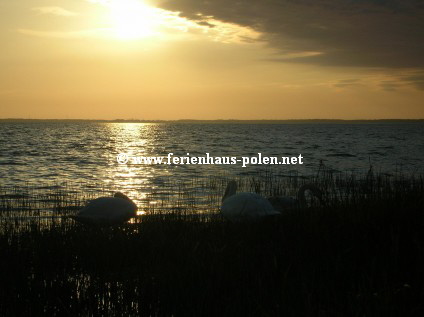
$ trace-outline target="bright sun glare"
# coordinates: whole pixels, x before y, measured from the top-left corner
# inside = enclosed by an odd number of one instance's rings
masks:
[[[167,38],[167,35],[178,35],[189,36],[194,34],[197,36],[206,36],[215,41],[240,43],[248,39],[258,39],[259,33],[249,28],[216,20],[209,16],[203,16],[199,13],[199,19],[212,25],[213,28],[180,16],[178,12],[169,11],[148,5],[150,0],[87,0],[93,3],[102,5],[107,8],[107,28],[103,28],[104,31],[116,38],[123,40],[133,40],[149,38],[162,39]]]
[[[136,39],[149,37],[157,34],[157,29],[161,21],[155,8],[149,6],[141,1],[133,0],[112,0],[107,3],[110,9],[111,18],[113,26],[113,30],[116,36],[121,39]]]

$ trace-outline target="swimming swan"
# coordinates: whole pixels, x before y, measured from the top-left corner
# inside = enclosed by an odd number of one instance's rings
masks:
[[[116,192],[113,197],[101,197],[93,200],[85,207],[79,211],[77,215],[70,217],[75,220],[85,224],[106,225],[122,224],[136,216],[137,207],[134,202],[125,195],[119,192]]]
[[[233,180],[228,183],[224,196],[222,199],[221,214],[228,220],[233,222],[248,221],[254,221],[267,216],[271,216],[280,214],[280,212],[276,211],[269,201],[265,198],[255,193],[246,192],[240,193],[236,193],[237,189],[237,183]]]
[[[284,196],[275,196],[268,199],[272,205],[274,209],[280,211],[278,212],[283,212],[297,207],[299,208],[303,208],[307,207],[307,204],[305,194],[307,190],[311,191],[314,196],[317,197],[321,204],[323,204],[322,192],[316,185],[312,184],[303,184],[299,189],[297,194],[297,198],[290,197]]]

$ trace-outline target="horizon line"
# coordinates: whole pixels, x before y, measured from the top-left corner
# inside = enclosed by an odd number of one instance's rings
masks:
[[[88,122],[133,123],[174,123],[201,123],[205,122],[232,123],[238,122],[242,123],[253,122],[263,123],[276,122],[274,123],[282,122],[383,122],[381,121],[390,122],[399,122],[424,121],[424,118],[395,118],[387,119],[389,118],[369,119],[298,119],[171,119],[167,120],[161,119],[84,119],[54,118],[0,118],[0,122],[9,121],[71,121]]]

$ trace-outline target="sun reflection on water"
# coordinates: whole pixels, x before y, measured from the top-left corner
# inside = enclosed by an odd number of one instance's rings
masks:
[[[135,165],[130,163],[126,164],[118,164],[116,160],[117,153],[125,153],[130,156],[135,156],[146,155],[149,151],[149,146],[152,142],[151,137],[151,130],[154,124],[144,123],[111,123],[107,124],[114,149],[109,154],[109,168],[104,171],[104,178],[108,183],[109,188],[111,184],[118,191],[125,192],[126,195],[132,198],[137,205],[140,206],[141,201],[147,199],[147,193],[142,191],[150,179],[154,176],[152,169],[147,166],[141,165]],[[139,210],[137,214],[143,214],[143,210]]]

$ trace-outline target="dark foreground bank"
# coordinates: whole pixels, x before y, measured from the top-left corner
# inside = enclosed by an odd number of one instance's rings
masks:
[[[0,316],[7,316],[386,316],[424,316],[424,233],[423,180],[419,179],[383,183],[376,178],[360,186],[340,184],[345,190],[345,196],[327,195],[329,201],[326,205],[289,212],[281,217],[258,223],[242,224],[230,224],[218,218],[206,221],[166,216],[133,224],[109,228],[84,227],[69,220],[54,221],[48,226],[36,222],[22,230],[16,231],[13,224],[3,223],[0,238]]]

